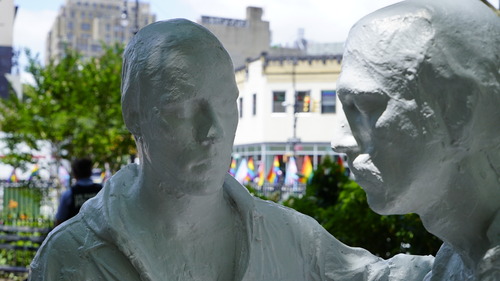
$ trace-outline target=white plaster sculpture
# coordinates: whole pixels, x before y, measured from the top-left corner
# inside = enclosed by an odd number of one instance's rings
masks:
[[[420,215],[427,230],[445,241],[438,253],[431,273],[426,276],[426,280],[500,280],[500,17],[478,0],[410,0],[381,9],[360,20],[351,30],[346,45],[341,74],[337,88],[352,134],[344,134],[332,142],[334,149],[348,154],[350,167],[358,182],[366,191],[371,208],[381,214],[403,214],[412,212]]]
[[[362,249],[348,247],[331,236],[313,219],[281,206],[252,197],[238,182],[227,173],[238,118],[236,102],[238,95],[232,64],[229,56],[215,36],[201,26],[186,20],[179,19],[151,24],[137,33],[125,51],[122,87],[122,103],[124,122],[135,137],[141,162],[127,166],[114,175],[96,197],[88,201],[77,216],[55,229],[45,241],[31,265],[30,280],[204,280],[236,281],[373,280],[421,280],[431,268],[433,257],[399,255],[389,260],[383,260]]]

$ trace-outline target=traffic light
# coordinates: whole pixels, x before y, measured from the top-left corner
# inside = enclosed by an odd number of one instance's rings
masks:
[[[311,99],[310,101],[310,96],[306,95],[304,98],[303,105],[303,112],[309,112],[310,110],[310,105]]]

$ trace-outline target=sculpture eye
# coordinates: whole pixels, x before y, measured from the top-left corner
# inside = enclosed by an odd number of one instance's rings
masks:
[[[354,98],[354,103],[357,109],[361,112],[365,114],[370,114],[383,112],[386,109],[389,98],[388,96],[377,92],[371,93],[361,93],[357,94]]]

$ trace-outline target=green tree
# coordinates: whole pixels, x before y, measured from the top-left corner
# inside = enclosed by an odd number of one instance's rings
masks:
[[[24,85],[24,94],[22,100],[13,94],[8,99],[0,101],[0,130],[5,133],[3,140],[7,145],[8,151],[4,161],[17,167],[31,160],[29,153],[20,153],[19,144],[24,142],[30,149],[38,150],[42,142],[49,144],[52,152],[56,159],[72,159],[78,157],[90,157],[102,167],[107,162],[113,171],[117,170],[136,149],[131,135],[125,127],[122,119],[120,101],[120,81],[123,47],[119,45],[104,47],[105,53],[101,57],[84,60],[76,51],[67,50],[65,56],[56,63],[53,61],[44,66],[27,51],[29,62],[27,70],[33,77],[34,81],[33,85]]]
[[[362,188],[348,177],[342,167],[329,158],[325,158],[315,171],[312,179],[307,188],[305,196],[301,198],[290,198],[283,204],[314,218],[329,232],[341,241],[351,246],[362,247],[377,255],[387,258],[399,253],[424,254],[435,254],[442,243],[439,239],[427,232],[423,226],[418,215],[414,214],[389,216],[382,216],[373,212],[368,206],[365,193]]]

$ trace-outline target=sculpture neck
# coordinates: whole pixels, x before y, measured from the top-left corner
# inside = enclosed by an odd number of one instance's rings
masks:
[[[137,192],[135,199],[137,205],[143,210],[145,214],[141,215],[154,224],[161,227],[165,230],[170,230],[174,233],[178,234],[183,232],[190,233],[194,224],[199,229],[205,227],[209,228],[214,225],[220,224],[223,220],[231,221],[230,204],[225,198],[222,186],[223,180],[219,183],[205,182],[207,183],[193,183],[179,180],[174,177],[168,182],[157,177],[158,173],[147,167],[142,167],[139,177]],[[207,190],[212,192],[205,192]]]
[[[495,223],[494,220],[499,220],[498,215],[499,210],[497,201],[500,196],[500,192],[494,190],[499,188],[489,187],[487,182],[479,180],[472,172],[468,174],[455,175],[451,178],[449,187],[444,197],[446,200],[436,202],[434,206],[418,211],[427,230],[452,246],[461,257],[465,265],[474,271],[483,257],[487,250],[499,244],[498,241],[492,241],[490,233],[496,233],[497,236],[500,231],[500,223]],[[477,189],[473,187],[480,185]]]

